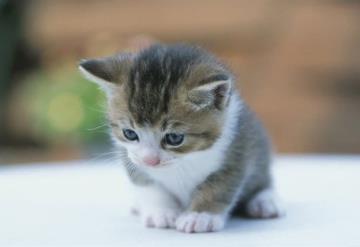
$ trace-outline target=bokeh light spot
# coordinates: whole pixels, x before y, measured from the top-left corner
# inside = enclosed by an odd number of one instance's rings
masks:
[[[69,93],[65,93],[56,96],[51,100],[48,108],[48,112],[47,116],[50,123],[57,131],[65,132],[69,132],[75,130],[80,126],[83,121],[84,115],[83,105],[81,100],[79,96],[74,94]]]

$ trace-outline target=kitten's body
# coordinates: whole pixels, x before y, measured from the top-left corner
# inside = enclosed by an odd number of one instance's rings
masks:
[[[199,49],[181,45],[173,46],[154,46],[136,55],[120,55],[100,60],[85,61],[81,65],[81,69],[87,77],[98,82],[109,94],[109,118],[113,126],[114,139],[122,153],[121,157],[135,186],[138,201],[136,207],[142,217],[144,224],[151,227],[174,227],[183,232],[197,232],[216,231],[222,229],[230,212],[243,212],[252,217],[266,218],[279,216],[281,212],[273,193],[270,173],[271,153],[267,137],[260,123],[241,99],[233,85],[233,78],[230,72],[212,56]],[[163,142],[168,132],[180,133],[186,139],[179,145],[171,145]],[[136,134],[137,140],[129,142],[122,131],[130,126]],[[150,156],[151,166],[144,163]],[[155,157],[158,162],[153,163]]]
[[[144,169],[149,176],[160,183],[176,197],[184,208],[191,203],[191,195],[198,185],[205,181],[208,176],[221,168],[221,165],[226,155],[226,151],[232,141],[237,128],[237,116],[239,116],[242,106],[239,98],[234,95],[227,110],[227,116],[223,127],[224,131],[215,143],[208,149],[191,153],[178,159],[170,166],[165,167],[161,169],[154,169],[150,167],[144,167]]]

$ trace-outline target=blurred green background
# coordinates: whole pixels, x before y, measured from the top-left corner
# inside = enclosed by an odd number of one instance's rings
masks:
[[[268,128],[277,150],[282,153],[360,153],[360,1],[350,0],[317,1],[313,0],[301,1],[264,0],[244,1],[226,0],[222,1],[206,0],[95,1],[39,0],[21,1],[0,0],[0,164],[52,160],[95,158],[111,150],[104,115],[105,96],[92,84],[82,79],[77,70],[77,63],[81,58],[101,56],[120,51],[136,51],[155,42],[175,42],[182,41],[199,44],[210,50],[227,62],[239,78],[238,85],[243,96],[257,113]]]

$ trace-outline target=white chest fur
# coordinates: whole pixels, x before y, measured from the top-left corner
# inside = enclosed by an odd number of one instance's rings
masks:
[[[222,157],[220,152],[215,152],[205,151],[192,154],[187,157],[180,160],[170,166],[159,169],[153,169],[149,171],[149,175],[159,182],[170,192],[177,197],[183,206],[187,206],[190,201],[191,194],[195,187],[205,180],[208,175],[220,168],[221,163],[220,161]]]
[[[170,192],[177,197],[183,206],[187,206],[190,202],[192,193],[197,186],[201,183],[212,173],[219,169],[224,158],[225,151],[232,139],[234,131],[236,131],[236,121],[241,108],[241,103],[237,95],[233,95],[231,98],[230,104],[228,108],[222,134],[213,146],[209,149],[205,151],[195,152],[184,157],[185,158],[180,159],[174,164],[157,169],[147,169],[147,173],[155,180],[161,184]]]

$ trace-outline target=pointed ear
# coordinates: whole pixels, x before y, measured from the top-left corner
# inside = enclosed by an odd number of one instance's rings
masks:
[[[89,80],[99,85],[102,90],[109,95],[113,92],[115,88],[123,83],[126,79],[127,73],[130,69],[131,64],[133,59],[133,55],[128,53],[121,53],[113,56],[101,58],[81,60],[79,64],[79,69],[82,74]]]
[[[192,104],[197,111],[204,108],[214,107],[219,110],[222,110],[227,103],[230,95],[232,87],[232,83],[231,79],[227,76],[223,75],[224,76],[214,76],[225,80],[213,80],[203,85],[197,87],[191,90],[188,94],[188,99]]]

